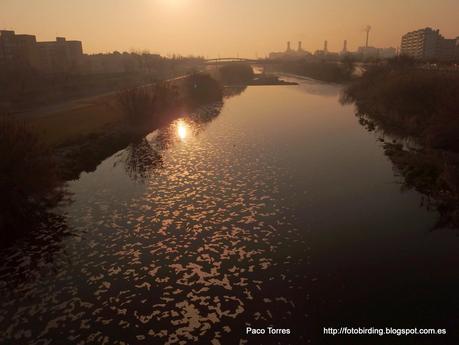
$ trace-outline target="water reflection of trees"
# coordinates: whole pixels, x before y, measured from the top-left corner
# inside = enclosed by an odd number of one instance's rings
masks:
[[[128,176],[135,181],[142,181],[149,177],[151,172],[162,166],[162,158],[161,151],[154,148],[146,138],[144,138],[139,141],[129,145],[126,150],[127,155],[125,159],[125,169]]]
[[[459,156],[455,153],[434,149],[424,145],[413,137],[406,134],[398,126],[392,126],[378,120],[371,112],[367,112],[357,104],[357,111],[356,115],[360,124],[370,132],[375,132],[383,146],[384,152],[393,165],[395,174],[401,177],[400,188],[401,192],[415,190],[421,194],[420,206],[428,210],[436,210],[438,217],[431,230],[447,228],[459,228]]]
[[[150,176],[163,167],[163,159],[164,151],[171,147],[178,140],[174,122],[155,131],[148,136],[130,144],[126,149],[122,159],[124,164],[125,170],[128,176],[135,181],[143,182],[149,178]],[[195,111],[185,116],[184,119],[191,128],[190,129],[194,136],[198,135],[206,126],[220,114],[223,106],[222,101],[201,107]],[[239,90],[241,93],[243,90]]]
[[[196,124],[202,125],[198,127],[200,128],[194,128],[202,130],[204,125],[209,123],[217,117],[221,112],[223,106],[223,102],[218,102],[207,106],[202,107],[196,111],[189,114],[188,117],[190,119]]]
[[[4,296],[8,291],[12,291],[16,286],[33,281],[37,277],[52,273],[56,270],[55,259],[58,254],[64,251],[64,238],[72,235],[68,227],[65,216],[50,212],[46,212],[41,214],[39,218],[35,217],[33,221],[23,225],[33,229],[33,233],[21,239],[7,247],[0,250],[0,293]]]

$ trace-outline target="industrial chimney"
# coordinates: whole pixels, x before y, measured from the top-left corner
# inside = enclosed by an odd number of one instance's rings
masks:
[[[369,35],[371,30],[371,26],[369,25],[368,24],[365,28],[366,36],[366,40],[365,47],[368,48],[369,40]]]

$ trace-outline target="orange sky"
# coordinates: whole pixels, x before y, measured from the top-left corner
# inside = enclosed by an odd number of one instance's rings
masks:
[[[348,39],[348,49],[354,50],[365,41],[363,29],[369,23],[373,28],[369,44],[380,47],[389,46],[399,47],[401,36],[404,32],[428,26],[437,28],[447,37],[459,37],[459,0],[162,0],[0,0],[0,28],[11,29],[19,33],[35,34],[38,40],[50,40],[58,36],[82,40],[84,51],[88,53],[113,51],[148,50],[166,55],[173,53],[185,55],[191,54],[212,57],[226,57],[238,55],[244,57],[264,56],[272,51],[285,50],[285,41],[290,40],[295,48],[298,40],[302,40],[304,48],[311,51],[322,48],[325,38],[329,43],[329,50],[340,50],[344,39]]]

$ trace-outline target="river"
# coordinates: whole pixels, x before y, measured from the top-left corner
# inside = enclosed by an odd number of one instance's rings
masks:
[[[369,133],[359,124],[352,106],[339,103],[340,87],[303,79],[287,78],[300,83],[296,86],[249,87],[240,94],[182,118],[101,162],[94,172],[82,173],[79,179],[68,183],[71,202],[58,208],[49,221],[43,223],[35,235],[2,252],[0,268],[0,343],[11,344],[251,344],[313,344],[332,342],[332,336],[322,336],[324,327],[442,327],[449,330],[458,329],[459,243],[456,232],[450,229],[433,230],[438,214],[425,206],[422,195],[403,188],[375,133]],[[246,327],[289,329],[290,335],[247,335]],[[403,343],[421,344],[428,339],[412,339]]]

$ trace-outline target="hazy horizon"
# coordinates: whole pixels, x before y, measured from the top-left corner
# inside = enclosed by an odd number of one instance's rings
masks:
[[[249,2],[240,0],[222,0],[217,2],[208,0],[139,0],[134,3],[120,0],[100,0],[96,3],[88,0],[69,0],[64,2],[56,0],[28,1],[24,0],[3,0],[0,4],[0,28],[14,30],[19,33],[36,35],[39,41],[54,40],[56,36],[82,41],[85,53],[120,51],[145,50],[161,54],[199,55],[210,57],[238,55],[244,57],[264,56],[273,51],[284,51],[287,41],[292,41],[292,48],[296,48],[298,40],[303,42],[303,48],[312,52],[323,47],[323,40],[328,40],[328,50],[337,51],[342,50],[343,40],[348,40],[348,50],[354,50],[364,44],[365,34],[363,30],[366,25],[371,25],[370,45],[380,47],[398,47],[403,33],[428,26],[439,29],[444,36],[450,38],[459,36],[456,16],[459,11],[459,2],[454,0],[407,0],[402,2],[395,0],[380,2],[365,0],[286,0],[282,2],[271,0],[254,0]]]

